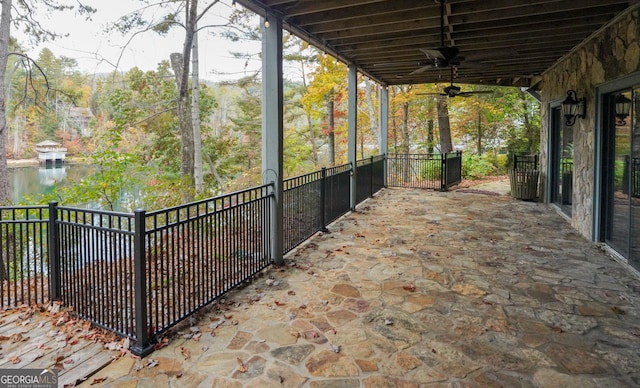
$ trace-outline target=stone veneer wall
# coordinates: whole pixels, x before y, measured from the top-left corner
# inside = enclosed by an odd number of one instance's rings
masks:
[[[563,100],[570,89],[576,90],[578,97],[586,97],[586,119],[578,119],[573,127],[574,149],[573,201],[571,225],[588,238],[592,238],[594,175],[595,154],[594,149],[596,121],[596,87],[602,83],[612,81],[640,70],[640,24],[638,20],[639,12],[636,8],[622,17],[579,48],[550,70],[543,74],[541,85],[542,104],[541,109],[541,129],[540,166],[546,166],[549,154],[549,103]],[[548,182],[548,171],[543,167],[541,173],[541,189],[546,203],[551,199],[546,197],[546,189]]]

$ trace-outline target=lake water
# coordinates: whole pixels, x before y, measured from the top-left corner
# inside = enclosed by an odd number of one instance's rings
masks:
[[[53,168],[37,167],[33,166],[12,168],[8,168],[9,183],[12,194],[12,199],[14,204],[24,203],[27,198],[37,199],[40,194],[47,194],[51,193],[55,184],[65,182],[70,182],[77,181],[91,172],[92,167],[88,165],[68,165]]]

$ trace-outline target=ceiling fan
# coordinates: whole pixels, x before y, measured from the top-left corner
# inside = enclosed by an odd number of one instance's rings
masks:
[[[443,92],[429,93],[417,93],[420,95],[446,96],[452,98],[457,96],[464,97],[468,97],[472,95],[481,94],[492,94],[492,91],[471,91],[463,92],[460,87],[453,84],[453,76],[454,70],[453,65],[450,69],[451,75],[450,81],[450,85],[444,88]]]
[[[433,49],[420,49],[427,57],[429,61],[427,64],[410,73],[412,75],[420,73],[432,68],[443,68],[449,66],[459,66],[464,57],[459,56],[459,49],[454,46],[447,47],[444,43],[444,4],[446,0],[434,0],[440,4],[440,47]]]
[[[445,46],[444,28],[445,4],[446,0],[435,0],[435,2],[440,4],[440,47],[432,49],[419,48],[419,50],[426,55],[426,60],[409,62],[395,61],[372,64],[375,67],[388,67],[412,65],[416,65],[421,66],[417,69],[412,71],[410,75],[422,73],[430,69],[442,69],[448,67],[471,67],[475,68],[487,66],[479,61],[489,60],[497,56],[511,56],[516,54],[515,50],[510,49],[494,50],[487,50],[469,55],[460,55],[460,49],[454,46]]]

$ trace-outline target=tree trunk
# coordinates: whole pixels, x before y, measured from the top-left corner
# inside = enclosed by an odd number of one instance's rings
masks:
[[[319,168],[318,146],[317,145],[316,134],[314,130],[312,118],[309,112],[305,112],[305,117],[306,115],[309,136],[309,140],[311,144],[312,150],[312,157],[315,169]],[[300,60],[302,76],[303,87],[306,92],[308,87],[307,84],[305,64],[304,60]]]
[[[372,133],[376,135],[378,140],[378,144],[380,144],[381,133],[380,133],[376,115],[375,110],[375,106],[373,98],[373,93],[371,92],[372,86],[369,80],[365,78],[365,92],[368,110],[370,120],[370,125]]]
[[[178,92],[177,105],[177,111],[179,122],[181,138],[181,174],[187,177],[189,181],[189,186],[193,187],[194,167],[194,143],[189,96],[189,68],[197,15],[198,0],[191,0],[185,9],[186,15],[185,36],[182,54],[178,53],[173,53],[170,57],[173,70],[175,75]]]
[[[9,183],[7,167],[6,148],[7,122],[6,99],[7,87],[5,81],[9,52],[12,0],[2,0],[1,4],[0,25],[0,204],[9,204],[11,196],[9,190]]]
[[[433,154],[434,150],[434,123],[433,119],[429,119],[427,122],[427,150],[428,154]]]
[[[181,165],[180,170],[181,174],[188,177],[191,186],[193,183],[193,131],[188,93],[182,94],[182,75],[189,72],[184,70],[182,58],[182,54],[178,53],[172,53],[170,57],[173,70],[176,78],[176,82],[178,86],[177,112],[179,123],[181,138]]]
[[[194,152],[194,172],[195,190],[196,194],[202,193],[204,188],[202,153],[202,143],[200,127],[199,92],[199,63],[198,40],[197,32],[195,32],[193,37],[192,52],[193,57],[192,62],[192,118],[193,130]],[[197,28],[195,24],[193,28]]]
[[[441,153],[447,153],[452,152],[453,149],[452,144],[449,118],[447,100],[447,96],[438,96],[437,101],[438,123],[439,130],[440,148]]]
[[[403,159],[404,163],[402,171],[404,172],[403,182],[408,183],[410,180],[410,176],[409,159],[408,155],[410,150],[410,145],[408,129],[409,109],[409,102],[404,102],[402,106],[402,125],[401,129],[402,135],[402,143],[403,153],[405,156]]]
[[[479,109],[478,111],[477,126],[477,154],[478,156],[482,156],[483,152],[482,141],[483,140],[481,124],[481,113]]]
[[[335,130],[334,107],[334,90],[332,90],[324,97],[326,98],[327,112],[328,141],[329,151],[329,158],[330,166],[336,166],[335,149]]]

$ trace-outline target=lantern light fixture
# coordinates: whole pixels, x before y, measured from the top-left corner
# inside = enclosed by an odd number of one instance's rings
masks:
[[[627,97],[623,93],[616,95],[615,100],[616,123],[620,125],[624,124],[626,119],[629,115],[632,101]]]
[[[577,98],[576,90],[569,90],[565,99],[562,103],[562,113],[565,118],[565,123],[568,127],[574,125],[577,118],[584,118],[586,115],[586,98]]]

